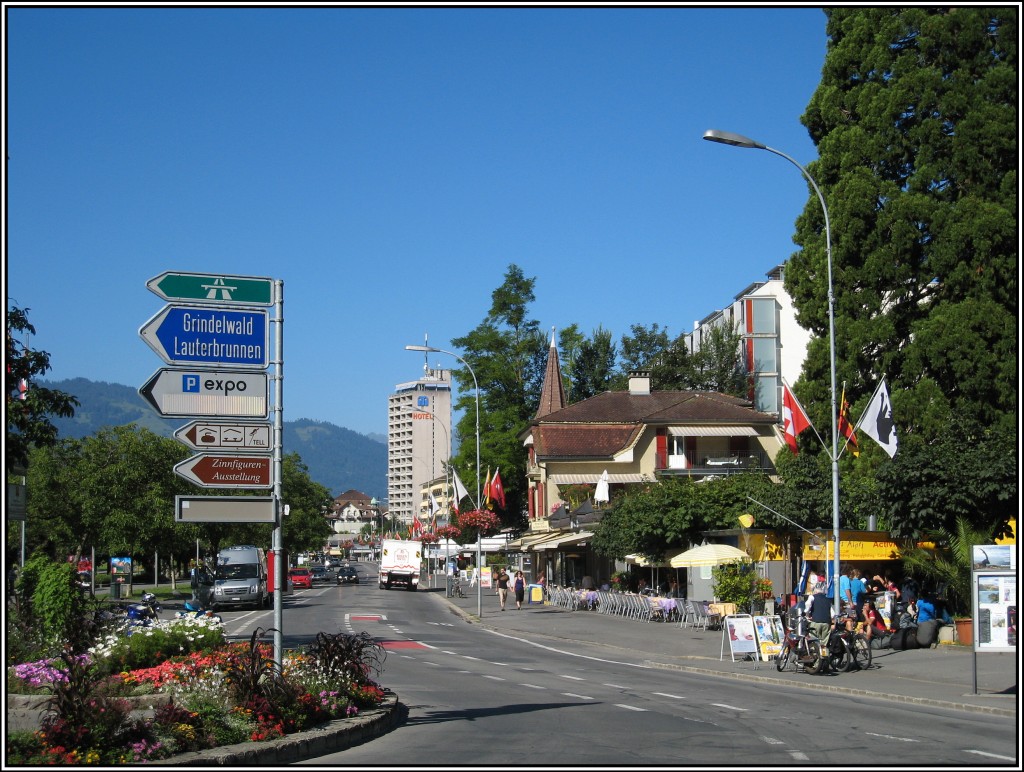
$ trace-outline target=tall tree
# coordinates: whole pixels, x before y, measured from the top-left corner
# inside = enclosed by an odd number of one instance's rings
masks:
[[[579,345],[578,352],[574,360],[563,364],[563,370],[568,364],[570,384],[567,393],[567,399],[571,404],[609,390],[615,373],[616,349],[611,332],[599,325],[589,337],[583,339]]]
[[[480,447],[481,475],[499,468],[506,495],[506,509],[499,513],[506,524],[521,525],[525,517],[525,458],[517,438],[536,412],[550,340],[539,329],[538,321],[529,318],[529,306],[535,299],[534,290],[535,278],[525,278],[521,268],[512,263],[506,271],[503,282],[492,294],[492,305],[484,320],[467,335],[452,340],[453,345],[463,350],[463,357],[475,373],[480,393]],[[471,481],[475,474],[476,397],[472,375],[465,367],[453,370],[460,387],[460,396],[455,406],[463,412],[458,424],[459,438],[473,438],[473,442],[461,441],[453,463],[473,496],[477,492]]]
[[[616,385],[616,389],[625,388],[625,380],[629,372],[635,370],[648,370],[656,359],[670,345],[670,341],[667,328],[663,328],[656,322],[646,327],[639,324],[631,325],[629,334],[622,335],[620,342],[621,382]]]
[[[828,49],[820,83],[802,119],[819,150],[819,159],[808,167],[828,202],[832,235],[838,380],[847,382],[857,416],[881,375],[890,384],[902,450],[920,436],[934,438],[961,420],[1015,427],[1017,418],[1017,136],[1017,7],[934,7],[836,8],[827,10]],[[822,209],[813,194],[798,221],[795,241],[802,249],[792,257],[785,279],[803,325],[817,333],[808,353],[800,396],[817,424],[827,426],[829,370],[825,236]]]
[[[739,331],[722,324],[713,324],[704,335],[699,349],[691,354],[686,361],[682,382],[688,384],[682,388],[709,391],[715,391],[747,399],[750,387],[749,380],[741,354],[742,336]]]
[[[49,421],[49,416],[71,417],[79,403],[75,397],[60,391],[46,388],[34,383],[34,378],[50,371],[49,353],[30,348],[29,336],[35,334],[35,329],[28,320],[28,309],[13,307],[7,313],[6,368],[6,400],[7,426],[5,451],[8,471],[25,467],[31,447],[53,447],[58,441],[57,428]]]

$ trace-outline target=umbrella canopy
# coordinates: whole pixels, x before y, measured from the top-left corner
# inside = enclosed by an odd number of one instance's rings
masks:
[[[607,503],[609,500],[609,482],[607,470],[604,470],[596,486],[594,497],[595,503]]]
[[[652,563],[645,556],[638,554],[629,554],[625,556],[624,561],[629,564],[634,564],[643,567],[669,567],[669,562],[663,559]]]
[[[706,544],[685,551],[671,558],[670,565],[676,568],[706,566],[713,566],[735,561],[751,561],[750,556],[743,551],[729,545],[719,544]]]

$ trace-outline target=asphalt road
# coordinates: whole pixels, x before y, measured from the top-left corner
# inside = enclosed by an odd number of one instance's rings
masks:
[[[864,696],[808,691],[781,683],[771,684],[660,668],[649,664],[649,652],[583,641],[560,641],[542,633],[543,613],[564,613],[545,607],[510,612],[529,625],[534,614],[536,633],[485,626],[458,614],[439,591],[382,591],[372,582],[353,587],[326,587],[297,592],[286,608],[286,641],[299,641],[322,628],[370,632],[388,651],[380,682],[396,691],[410,713],[402,726],[387,735],[340,753],[307,760],[305,765],[470,766],[654,765],[817,766],[849,764],[869,750],[879,766],[1015,766],[1018,755],[1016,718],[893,703]],[[239,625],[256,620],[238,618]]]

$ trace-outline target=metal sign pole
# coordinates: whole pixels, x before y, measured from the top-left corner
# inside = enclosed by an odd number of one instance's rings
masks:
[[[287,569],[283,564],[282,531],[283,508],[282,501],[282,450],[283,414],[283,281],[277,279],[274,283],[275,330],[274,361],[275,396],[274,401],[273,481],[273,497],[275,501],[275,523],[272,542],[272,549],[274,556],[275,587],[274,592],[274,659],[280,673],[283,669],[283,584],[287,579]]]

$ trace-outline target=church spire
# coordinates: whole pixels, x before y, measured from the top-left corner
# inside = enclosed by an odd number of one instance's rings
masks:
[[[535,418],[540,418],[566,407],[567,403],[555,339],[555,328],[552,326],[552,334],[539,405]]]

